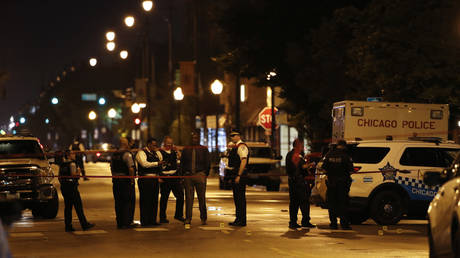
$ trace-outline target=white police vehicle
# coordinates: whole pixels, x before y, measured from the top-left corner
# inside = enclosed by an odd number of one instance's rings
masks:
[[[353,224],[359,224],[371,218],[379,224],[385,225],[398,223],[404,215],[413,216],[425,216],[428,205],[438,191],[438,187],[430,187],[423,183],[423,178],[426,171],[432,171],[440,172],[451,164],[460,150],[460,145],[442,142],[435,138],[415,138],[411,140],[392,140],[360,141],[349,144],[347,149],[352,158],[355,172],[351,175],[352,181],[349,195],[350,199],[349,212]],[[324,205],[326,198],[326,175],[316,175],[315,184],[315,192]],[[319,163],[318,174],[322,172]]]

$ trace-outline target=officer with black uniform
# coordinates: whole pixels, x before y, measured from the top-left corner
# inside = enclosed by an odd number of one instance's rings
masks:
[[[75,163],[74,156],[70,154],[70,150],[66,150],[63,157],[58,157],[59,163],[59,180],[61,187],[61,192],[63,196],[64,200],[65,207],[64,211],[65,219],[65,232],[72,232],[76,230],[72,226],[72,207],[75,207],[76,212],[83,230],[87,230],[95,226],[93,224],[88,222],[84,214],[80,194],[78,190],[78,179],[79,173],[77,167]]]
[[[111,162],[111,171],[114,178],[112,179],[113,185],[113,192],[115,203],[115,207],[117,226],[118,229],[124,229],[133,227],[132,220],[133,206],[133,202],[135,202],[134,181],[135,170],[136,168],[132,154],[129,149],[129,141],[123,137],[120,140],[120,149],[112,155]]]
[[[342,229],[347,230],[351,229],[347,212],[349,200],[349,192],[351,184],[351,179],[350,174],[353,170],[353,163],[351,158],[346,151],[346,142],[343,140],[339,140],[335,149],[328,152],[324,158],[322,168],[326,171],[327,177],[327,194],[326,192],[327,199],[330,222],[330,229],[337,229],[337,217],[340,217],[340,222]]]
[[[300,139],[296,139],[293,143],[293,149],[286,155],[286,170],[288,175],[289,195],[290,200],[289,207],[290,217],[289,228],[294,229],[302,227],[316,227],[310,223],[310,204],[309,200],[311,191],[308,183],[305,178],[308,174],[307,170],[313,163],[308,164],[304,158],[304,142]],[[297,216],[299,208],[300,208],[302,215],[301,226],[297,222]]]
[[[172,191],[176,199],[176,207],[174,219],[184,222],[185,220],[183,216],[184,212],[184,189],[181,178],[166,178],[172,176],[179,176],[180,172],[178,169],[178,160],[180,160],[179,153],[175,149],[173,145],[173,141],[171,137],[167,136],[164,138],[163,145],[161,152],[164,162],[162,170],[160,174],[163,178],[159,179],[160,183],[160,191],[161,195],[160,200],[160,223],[169,223],[166,214],[167,205],[170,193]]]
[[[86,176],[83,159],[83,153],[80,153],[86,150],[85,149],[84,145],[81,141],[79,137],[76,137],[73,143],[69,146],[69,150],[78,152],[75,155],[75,162],[77,166],[80,170],[84,180],[86,181],[89,180]]]
[[[236,213],[236,217],[234,222],[230,222],[229,225],[234,226],[238,226],[242,227],[246,226],[246,197],[245,195],[247,179],[247,172],[246,168],[249,161],[249,151],[248,147],[241,139],[240,131],[235,129],[230,132],[231,141],[234,145],[229,154],[228,161],[228,168],[227,172],[233,175],[232,182],[232,187]]]
[[[147,146],[138,152],[136,156],[136,160],[138,164],[138,172],[139,176],[151,176],[156,178],[138,178],[138,185],[140,197],[139,201],[140,211],[140,221],[142,226],[154,226],[159,224],[156,220],[158,211],[159,181],[157,177],[160,173],[164,162],[160,151],[157,145],[157,140],[151,137],[147,142]]]

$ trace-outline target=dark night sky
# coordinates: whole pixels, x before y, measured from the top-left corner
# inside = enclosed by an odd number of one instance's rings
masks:
[[[124,30],[122,21],[125,14],[130,13],[136,14],[142,10],[138,0],[0,0],[0,68],[6,69],[10,75],[10,79],[6,82],[7,98],[0,101],[0,124],[5,124],[7,119],[24,104],[38,98],[43,85],[48,83],[66,68],[68,69],[71,64],[81,62],[91,56],[98,56],[105,53],[105,32],[110,28],[117,30]],[[158,8],[151,18],[153,24],[158,24],[157,28],[152,26],[156,36],[156,41],[166,41],[166,26],[159,16],[166,12],[168,3],[164,0],[158,4]],[[173,11],[180,13],[184,0],[176,0]]]

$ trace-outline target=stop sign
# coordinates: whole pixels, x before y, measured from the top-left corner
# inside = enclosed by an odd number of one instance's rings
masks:
[[[271,130],[272,117],[271,112],[271,107],[266,107],[262,109],[258,116],[258,120],[257,124],[261,126],[266,130]],[[275,106],[275,116],[278,111],[278,110]]]

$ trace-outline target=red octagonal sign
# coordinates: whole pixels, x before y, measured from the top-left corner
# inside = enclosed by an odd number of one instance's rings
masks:
[[[258,120],[257,124],[261,126],[266,130],[271,130],[272,117],[271,112],[271,107],[266,107],[262,109],[258,116]],[[278,110],[275,106],[275,116],[278,111]],[[276,127],[278,127],[277,125]]]

